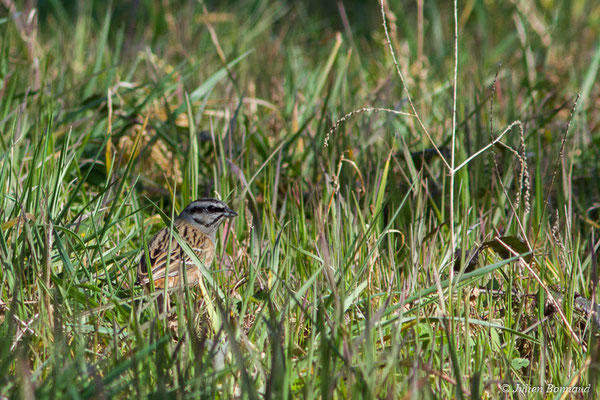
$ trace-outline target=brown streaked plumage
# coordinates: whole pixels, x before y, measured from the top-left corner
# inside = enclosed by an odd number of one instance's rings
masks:
[[[148,247],[148,260],[144,251],[139,263],[137,282],[148,288],[150,281],[149,269],[150,270],[155,289],[163,289],[165,285],[169,288],[179,287],[183,282],[182,267],[186,267],[187,283],[191,285],[199,283],[200,271],[195,263],[180,246],[176,239],[171,233],[168,227],[164,227],[154,236]],[[215,251],[215,236],[219,226],[225,218],[234,217],[238,214],[224,203],[218,200],[210,198],[202,198],[189,204],[174,221],[173,224],[181,238],[185,240],[206,268],[213,262]],[[168,276],[166,276],[167,262],[169,263]],[[168,255],[169,249],[169,239],[170,243],[170,256]]]

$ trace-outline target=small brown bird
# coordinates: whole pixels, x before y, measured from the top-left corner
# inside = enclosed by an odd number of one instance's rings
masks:
[[[148,288],[150,281],[149,270],[150,270],[155,289],[164,289],[166,280],[167,288],[174,288],[183,283],[182,268],[185,266],[188,284],[198,284],[201,272],[199,268],[180,246],[175,237],[171,234],[169,227],[165,227],[154,236],[148,247],[148,260],[144,251],[139,263],[137,278],[137,283]],[[215,253],[215,236],[219,226],[225,219],[237,216],[238,214],[221,201],[211,198],[202,198],[189,204],[173,222],[174,226],[179,234],[189,245],[206,268],[212,263]],[[169,240],[170,242],[170,256],[169,252]],[[167,276],[167,263],[169,263]],[[167,306],[169,302],[167,297]]]

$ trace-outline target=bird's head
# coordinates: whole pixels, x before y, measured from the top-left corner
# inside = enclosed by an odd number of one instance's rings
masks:
[[[214,238],[216,232],[221,223],[227,218],[234,217],[238,215],[235,211],[230,208],[227,204],[219,200],[211,198],[201,198],[190,203],[181,213],[177,218],[184,220],[204,233]]]

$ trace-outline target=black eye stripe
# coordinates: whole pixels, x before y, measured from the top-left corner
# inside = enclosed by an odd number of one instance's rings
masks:
[[[210,206],[194,206],[189,209],[189,212],[194,214],[199,213],[204,213],[208,211],[210,213],[223,213],[225,210],[225,208],[218,206],[208,205]]]

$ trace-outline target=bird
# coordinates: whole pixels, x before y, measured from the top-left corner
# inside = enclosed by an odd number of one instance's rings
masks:
[[[186,268],[187,283],[191,285],[198,284],[201,275],[199,267],[182,248],[168,227],[164,227],[152,238],[148,246],[148,253],[143,252],[139,262],[136,283],[148,289],[152,278],[154,289],[175,288],[182,286],[183,281],[182,270]],[[190,203],[173,221],[173,225],[182,239],[186,241],[204,267],[211,266],[215,253],[215,241],[216,233],[220,225],[225,219],[235,217],[239,214],[231,209],[225,202],[212,198],[201,198]],[[163,311],[161,296],[159,296],[159,312]],[[169,309],[169,297],[165,303]]]

